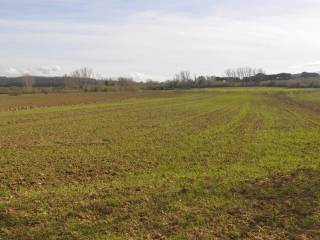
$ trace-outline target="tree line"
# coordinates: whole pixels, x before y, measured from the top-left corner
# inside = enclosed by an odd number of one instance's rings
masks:
[[[136,82],[134,79],[126,77],[110,78],[98,79],[92,68],[84,67],[62,77],[51,77],[27,76],[12,78],[0,77],[0,87],[23,87],[30,90],[34,87],[51,87],[73,89],[96,89],[97,87],[108,88],[116,87],[121,88],[131,88],[135,87],[147,89],[163,90],[168,89],[181,89],[200,88],[221,87],[244,86],[269,86],[316,87],[320,87],[320,77],[319,73],[308,72],[304,72],[297,74],[286,73],[268,74],[261,68],[243,67],[226,69],[224,76],[218,76],[212,75],[208,76],[202,75],[192,75],[190,71],[182,71],[176,74],[170,79],[163,82],[151,80],[151,79],[145,82]],[[309,84],[307,81],[308,79],[314,79]]]
[[[272,74],[267,74],[262,68],[240,67],[241,68],[227,69],[225,72],[225,76],[205,76],[201,75],[192,77],[190,71],[182,71],[174,76],[173,79],[164,82],[148,81],[146,84],[146,88],[151,89],[176,89],[183,88],[181,89],[200,88],[220,87],[249,86],[269,86],[292,87],[320,87],[320,77],[319,73],[314,73],[304,72],[297,74],[286,73]]]

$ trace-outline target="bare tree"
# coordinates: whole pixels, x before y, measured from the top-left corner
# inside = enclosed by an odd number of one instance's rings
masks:
[[[78,70],[75,70],[71,75],[72,77],[77,78],[88,79],[92,79],[94,77],[94,73],[92,69],[87,67],[84,67]]]
[[[69,75],[71,76],[67,76],[67,74],[64,78],[64,82],[66,87],[75,88],[79,88],[88,87],[89,85],[93,85],[97,82],[94,79],[94,72],[91,68],[85,67],[82,68],[77,70],[76,70]]]
[[[226,76],[229,78],[234,79],[238,78],[239,74],[237,69],[227,69],[225,72]]]
[[[193,79],[192,81],[191,75],[189,71],[181,71],[180,73],[176,74],[175,73],[174,80],[171,84],[175,85],[172,87],[185,88],[191,88],[193,84]]]
[[[32,76],[26,75],[22,77],[23,86],[28,89],[32,89],[34,82],[34,78]]]
[[[264,73],[264,71],[260,68],[261,69],[257,69],[250,67],[241,67],[233,69],[228,69],[225,71],[225,75],[229,78],[238,79],[244,79],[249,78],[256,75],[256,74],[260,73]]]
[[[175,75],[174,80],[184,82],[192,80],[191,77],[191,75],[189,71],[181,71],[181,72]]]
[[[65,75],[63,77],[64,82],[64,86],[67,88],[75,88],[79,87],[79,85],[77,79],[72,78],[71,76]]]
[[[225,72],[226,77],[231,78],[233,78],[233,69],[226,69]]]

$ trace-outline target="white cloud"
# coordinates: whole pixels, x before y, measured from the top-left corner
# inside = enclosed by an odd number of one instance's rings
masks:
[[[40,73],[44,75],[49,75],[60,74],[60,73],[62,69],[61,67],[57,65],[52,65],[54,66],[42,66],[37,69],[36,68],[36,72]]]
[[[304,65],[307,67],[313,67],[320,68],[320,61],[314,61],[316,62],[311,62]]]
[[[170,79],[171,76],[167,76],[153,75],[146,74],[137,72],[132,72],[134,73],[130,73],[125,77],[128,77],[134,79],[136,81],[140,81],[144,82],[150,80],[166,81],[166,80]]]
[[[56,76],[61,75],[61,70],[63,69],[59,66],[57,65],[54,65],[50,66],[30,67],[29,68],[23,67],[1,67],[0,70],[0,75],[3,75],[12,77],[24,75],[30,75],[39,76],[37,75],[46,76]]]
[[[11,76],[14,75],[19,75],[20,73],[20,71],[14,68],[10,68],[6,70],[5,69],[4,74],[7,75]]]
[[[225,10],[215,15],[199,17],[174,13],[168,13],[148,11],[137,13],[128,17],[128,21],[120,23],[79,24],[81,23],[42,21],[24,21],[0,19],[0,45],[2,49],[2,54],[8,57],[0,59],[0,64],[8,67],[15,67],[18,72],[23,71],[16,66],[35,66],[46,65],[42,67],[26,67],[31,72],[54,74],[62,74],[82,66],[88,66],[105,76],[132,76],[138,79],[146,79],[150,77],[157,80],[161,80],[181,70],[187,70],[199,74],[222,74],[225,68],[250,65],[254,67],[263,67],[269,72],[288,71],[292,70],[292,66],[301,66],[297,70],[312,68],[318,68],[317,64],[311,66],[300,64],[312,61],[320,56],[320,33],[317,29],[320,24],[320,19],[318,15],[320,8],[319,2],[309,0],[307,5],[299,4],[293,4],[291,8],[273,12],[269,15],[256,16],[241,18],[236,14],[229,14]],[[56,62],[65,70],[52,68]]]
[[[19,68],[13,67],[3,68],[4,67],[0,68],[0,75],[11,76],[16,76],[27,75],[31,74],[30,70],[29,70],[25,68]]]
[[[313,61],[315,62],[310,62],[298,65],[295,65],[290,67],[293,71],[298,72],[306,71],[319,72],[320,70],[320,61]]]

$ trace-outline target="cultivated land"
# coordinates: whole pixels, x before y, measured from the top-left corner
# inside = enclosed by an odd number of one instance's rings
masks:
[[[226,89],[160,92],[82,93],[10,96],[4,95],[0,97],[0,239],[316,239],[320,239],[320,90],[299,90],[246,88],[248,89]]]

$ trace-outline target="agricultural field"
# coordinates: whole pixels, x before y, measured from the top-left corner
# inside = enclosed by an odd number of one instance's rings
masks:
[[[182,91],[147,91],[108,93],[33,94],[17,96],[0,95],[0,240],[19,239],[177,239],[320,239],[320,90],[267,88],[231,88]]]

